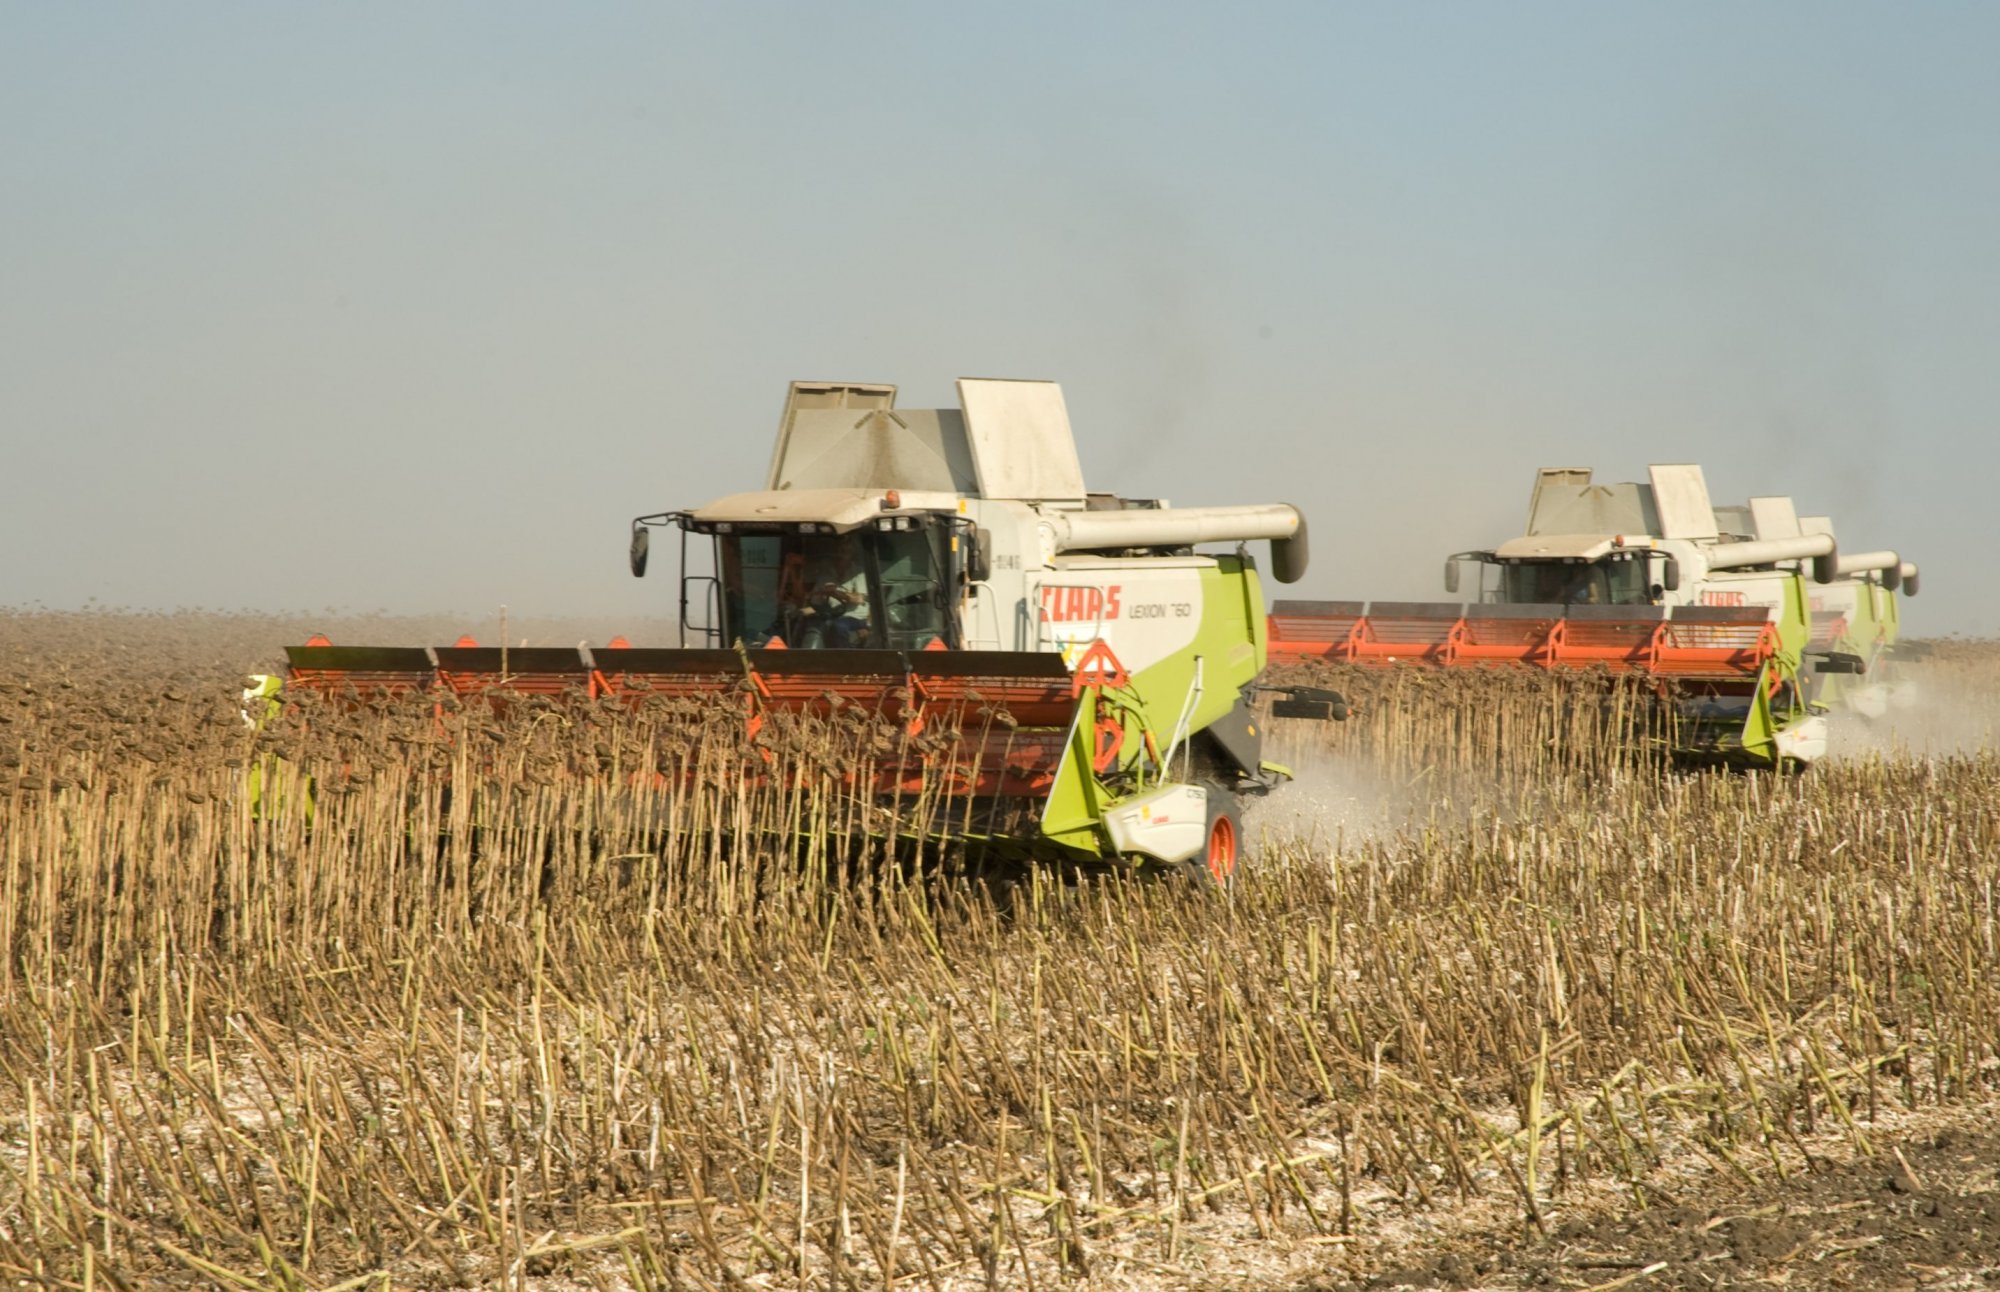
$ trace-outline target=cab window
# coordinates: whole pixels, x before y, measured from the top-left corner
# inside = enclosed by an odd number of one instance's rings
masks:
[[[1545,603],[1568,605],[1598,605],[1643,606],[1652,604],[1648,579],[1648,562],[1642,557],[1621,554],[1590,562],[1536,561],[1509,562],[1502,566],[1502,600],[1512,604]]]
[[[932,526],[907,530],[877,531],[876,535],[886,645],[893,649],[921,649],[935,639],[949,642],[947,582],[941,548],[944,535]]]
[[[921,649],[936,640],[955,645],[949,590],[948,536],[942,527],[915,521],[906,529],[862,529],[843,534],[789,530],[718,535],[725,639],[760,648],[780,638],[787,647],[807,649]]]

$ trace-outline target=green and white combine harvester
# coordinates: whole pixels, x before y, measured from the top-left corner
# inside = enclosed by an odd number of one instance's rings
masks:
[[[765,487],[694,508],[639,517],[632,526],[631,570],[644,576],[655,530],[677,537],[678,640],[670,648],[290,647],[286,686],[361,697],[434,691],[462,696],[742,697],[746,736],[776,714],[869,711],[906,733],[953,731],[948,743],[908,741],[855,790],[888,801],[943,785],[944,808],[916,827],[1019,856],[1153,866],[1196,864],[1226,880],[1243,849],[1239,799],[1268,790],[1289,774],[1262,758],[1255,684],[1266,663],[1266,604],[1248,542],[1269,541],[1275,577],[1291,583],[1306,569],[1306,524],[1285,504],[1179,508],[1087,490],[1059,386],[1048,381],[961,380],[959,408],[898,409],[893,385],[797,382],[789,390]],[[1293,687],[1274,707],[1286,717],[1329,719],[1346,716],[1337,694]]]
[[[1891,550],[1838,554],[1836,579],[1811,589],[1812,636],[1806,653],[1810,669],[1809,696],[1835,713],[1847,712],[1869,719],[1880,719],[1894,709],[1905,708],[1913,697],[1900,674],[1894,653],[1900,629],[1899,596],[1917,596],[1920,583],[1919,567]],[[1828,516],[1800,517],[1804,532],[1835,534]]]
[[[1473,563],[1479,577],[1470,603],[1286,602],[1274,607],[1270,651],[1278,661],[1331,660],[1378,666],[1597,669],[1652,684],[1669,717],[1669,753],[1682,761],[1746,767],[1799,767],[1824,756],[1828,714],[1835,706],[1876,713],[1889,703],[1886,654],[1896,635],[1895,591],[1916,592],[1917,570],[1891,551],[1841,557],[1826,518],[1799,519],[1790,497],[1755,497],[1744,507],[1714,507],[1699,465],[1654,465],[1647,481],[1597,485],[1588,469],[1546,468],[1537,473],[1525,534],[1493,548],[1456,553],[1445,562],[1445,590],[1460,592],[1462,566]]]

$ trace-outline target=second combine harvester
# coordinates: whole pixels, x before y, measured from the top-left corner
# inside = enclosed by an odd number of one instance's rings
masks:
[[[434,690],[461,696],[570,693],[593,699],[742,696],[747,736],[775,716],[865,712],[905,738],[853,788],[882,802],[930,801],[929,817],[887,826],[901,834],[960,839],[1015,855],[1147,865],[1193,863],[1226,880],[1242,848],[1238,795],[1266,790],[1287,774],[1262,758],[1253,684],[1265,666],[1267,622],[1258,571],[1242,544],[1268,539],[1276,578],[1291,583],[1306,568],[1306,524],[1289,504],[1180,508],[1086,490],[1061,390],[1053,382],[962,379],[959,408],[898,409],[894,385],[793,383],[764,489],[634,521],[631,569],[645,575],[656,530],[674,534],[680,642],[672,648],[293,647],[287,684],[339,695]],[[1278,711],[1307,719],[1345,716],[1332,693],[1295,690]],[[1197,544],[1237,544],[1235,552],[1198,554]],[[745,775],[783,775],[752,758]]]
[[[1278,662],[1331,661],[1373,666],[1592,668],[1653,683],[1666,710],[1669,753],[1684,760],[1750,767],[1804,766],[1826,753],[1828,709],[1839,702],[1867,713],[1886,704],[1885,655],[1896,634],[1895,591],[1916,592],[1918,571],[1892,551],[1839,556],[1831,525],[1824,517],[1799,518],[1790,497],[1754,497],[1746,507],[1714,507],[1699,465],[1653,465],[1647,481],[1596,485],[1588,469],[1544,468],[1536,476],[1525,534],[1493,548],[1456,553],[1446,562],[1446,590],[1459,593],[1463,568],[1474,570],[1474,600],[1467,603],[1278,602],[1272,615],[1271,654]]]

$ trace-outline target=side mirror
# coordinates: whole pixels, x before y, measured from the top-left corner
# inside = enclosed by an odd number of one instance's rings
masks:
[[[1660,586],[1666,592],[1674,592],[1680,589],[1680,572],[1677,558],[1671,555],[1666,555],[1663,560],[1662,576]]]
[[[1447,593],[1455,594],[1459,591],[1460,579],[1458,564],[1456,558],[1448,558],[1444,567],[1444,588]]]
[[[631,571],[634,577],[644,577],[647,567],[650,544],[650,530],[643,526],[635,526],[632,533],[629,554],[629,560]]]
[[[967,538],[968,548],[965,561],[966,579],[972,583],[984,583],[991,577],[991,560],[990,556],[991,540],[990,532],[984,528],[973,528]]]

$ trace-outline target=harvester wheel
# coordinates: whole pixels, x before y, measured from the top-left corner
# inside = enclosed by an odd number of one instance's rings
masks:
[[[1219,887],[1228,887],[1244,855],[1244,834],[1236,795],[1211,782],[1208,786],[1207,834],[1203,852],[1183,864],[1193,876]]]

